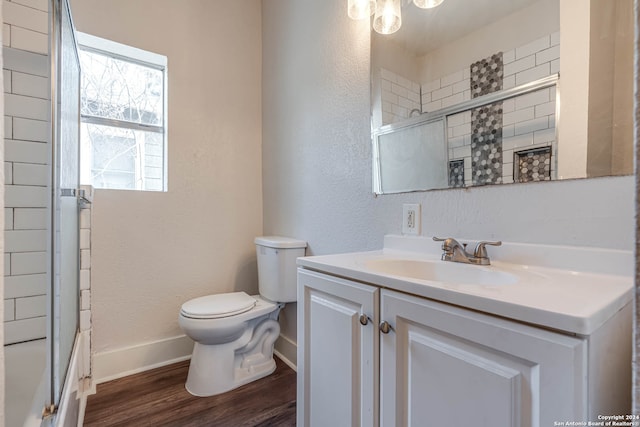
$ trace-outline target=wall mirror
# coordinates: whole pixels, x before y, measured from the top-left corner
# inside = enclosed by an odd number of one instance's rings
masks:
[[[433,9],[421,9],[403,0],[401,28],[395,34],[381,35],[372,31],[371,66],[371,116],[373,149],[374,192],[378,194],[448,188],[631,174],[633,170],[633,28],[633,0],[502,0],[446,0]]]

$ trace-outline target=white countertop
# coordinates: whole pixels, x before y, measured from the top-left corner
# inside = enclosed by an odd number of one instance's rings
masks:
[[[445,283],[377,272],[369,267],[378,260],[422,260],[440,262],[441,245],[426,238],[411,238],[396,236],[386,236],[384,250],[298,258],[298,266],[431,299],[515,320],[582,335],[589,335],[632,300],[633,278],[633,254],[629,251],[589,248],[503,243],[503,247],[487,248],[492,261],[491,266],[480,266],[456,263],[460,268],[507,272],[518,277],[515,283],[496,285],[484,285]]]

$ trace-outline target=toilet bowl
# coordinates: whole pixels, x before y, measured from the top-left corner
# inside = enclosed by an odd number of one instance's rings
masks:
[[[215,295],[222,297],[232,296],[253,302],[252,306],[242,312],[225,316],[220,313],[210,312],[208,317],[201,312],[189,311],[189,304],[192,300],[184,304],[179,315],[179,323],[185,334],[195,341],[190,367],[185,387],[192,394],[198,396],[209,396],[225,392],[272,373],[275,369],[275,362],[273,358],[273,345],[279,336],[280,328],[277,320],[279,311],[283,305],[274,303],[257,296],[250,296],[243,292]]]
[[[195,343],[185,388],[194,396],[211,396],[225,392],[271,374],[276,366],[273,356],[273,346],[280,333],[278,314],[285,304],[296,300],[296,258],[304,255],[306,242],[288,238],[272,236],[255,238],[258,257],[259,285],[260,295],[249,295],[244,292],[217,294],[196,298],[186,302],[182,305],[178,319],[181,328]]]

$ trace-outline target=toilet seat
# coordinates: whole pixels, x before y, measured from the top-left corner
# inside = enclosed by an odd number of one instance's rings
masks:
[[[251,310],[256,304],[256,299],[243,292],[229,293],[210,295],[193,299],[186,302],[182,305],[181,314],[186,317],[196,319],[215,319],[234,316]]]

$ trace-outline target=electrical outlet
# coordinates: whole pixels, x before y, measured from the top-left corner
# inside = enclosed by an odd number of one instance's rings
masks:
[[[421,231],[421,204],[403,204],[403,212],[402,233],[409,235],[420,235]]]

